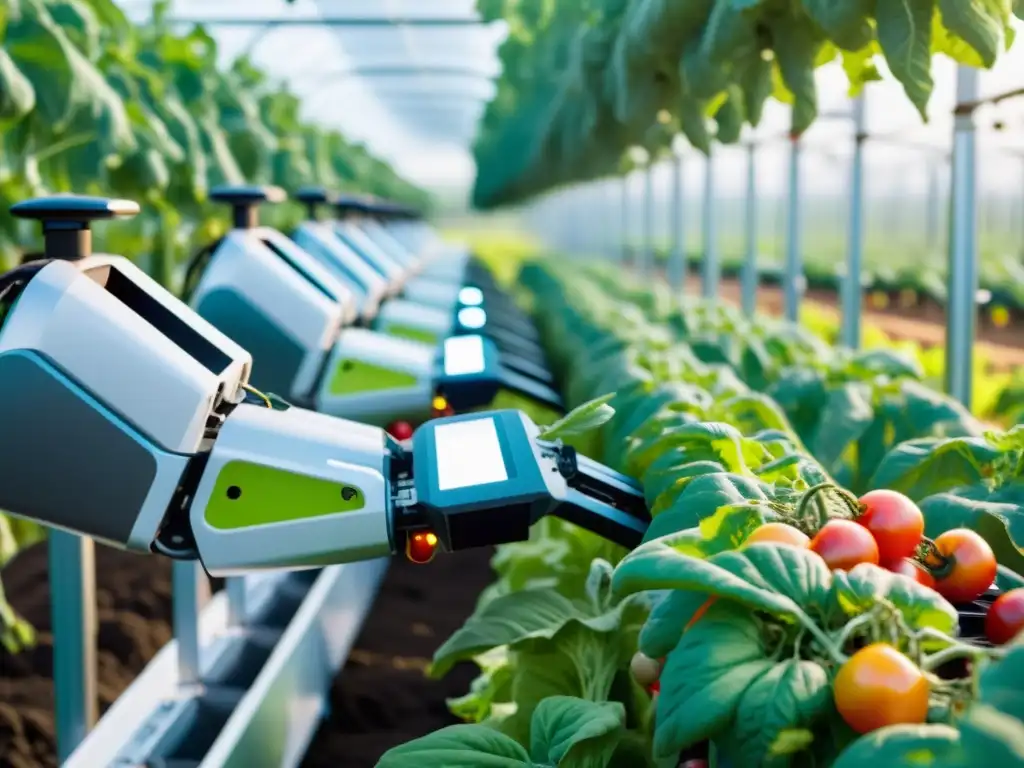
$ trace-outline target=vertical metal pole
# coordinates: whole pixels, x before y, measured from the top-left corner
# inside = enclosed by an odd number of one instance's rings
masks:
[[[787,202],[786,251],[784,274],[784,314],[786,319],[792,322],[798,322],[800,303],[803,291],[802,233],[800,181],[800,169],[801,143],[799,137],[793,136],[790,145],[790,160]]]
[[[972,356],[977,312],[976,297],[978,280],[977,267],[977,167],[975,121],[973,111],[955,115],[952,163],[950,231],[948,247],[948,296],[946,342],[946,388],[948,393],[969,407],[972,395]],[[978,95],[979,74],[977,70],[962,66],[957,69],[957,104],[976,101]]]
[[[242,576],[228,577],[225,581],[225,589],[227,597],[229,626],[237,628],[244,625],[247,613],[246,594],[246,578]]]
[[[93,540],[61,531],[51,529],[48,540],[49,573],[51,592],[51,617],[53,633],[53,667],[57,752],[58,762],[63,763],[84,739],[97,720],[98,700],[96,647],[98,626],[96,616],[95,569],[95,549]]]
[[[703,238],[704,240],[703,257],[702,284],[702,296],[706,299],[715,299],[718,293],[720,267],[719,262],[717,220],[717,207],[714,172],[715,168],[714,159],[714,149],[706,157],[705,173]]]
[[[647,164],[644,173],[644,186],[642,203],[643,213],[643,240],[641,248],[642,256],[639,271],[642,278],[651,278],[655,260],[655,204],[654,181],[654,165],[653,160]]]
[[[940,163],[937,158],[930,158],[929,165],[926,222],[926,240],[927,252],[930,256],[940,248],[941,191]]]
[[[672,160],[672,185],[671,210],[669,218],[671,229],[671,248],[669,266],[669,277],[671,288],[676,294],[680,294],[685,290],[686,268],[686,227],[684,205],[684,190],[683,159],[681,155],[675,154]]]
[[[861,343],[861,313],[862,301],[861,278],[863,267],[864,237],[864,155],[866,138],[866,111],[865,98],[862,93],[854,102],[853,109],[855,142],[850,174],[850,199],[847,262],[842,310],[842,343],[851,349],[858,349]]]
[[[630,260],[630,253],[629,240],[630,236],[629,227],[630,222],[629,209],[629,173],[623,175],[621,182],[621,259],[624,266],[628,265]]]
[[[742,284],[742,307],[745,315],[752,318],[756,311],[758,280],[758,230],[757,169],[756,165],[757,151],[757,144],[752,141],[747,147],[747,172],[745,225],[746,251],[741,280]]]
[[[209,584],[205,574],[198,563],[190,561],[174,561],[172,568],[172,619],[174,639],[177,643],[179,675],[179,682],[183,685],[197,684],[200,680],[200,649],[198,621],[199,613],[208,598]]]

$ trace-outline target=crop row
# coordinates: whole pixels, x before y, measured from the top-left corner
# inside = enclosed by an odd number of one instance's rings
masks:
[[[540,764],[566,766],[674,766],[682,759],[706,757],[731,766],[909,764],[971,766],[1003,756],[1013,765],[1024,739],[1021,645],[992,647],[979,638],[987,602],[966,605],[986,588],[963,589],[966,565],[945,549],[951,531],[969,529],[998,560],[1001,587],[1019,586],[1024,565],[1017,543],[1024,535],[1024,428],[989,434],[962,406],[922,385],[916,364],[891,351],[852,352],[831,347],[803,329],[761,318],[752,323],[725,306],[675,303],[665,292],[633,283],[619,269],[539,262],[524,266],[520,278],[569,404],[610,411],[601,430],[569,440],[577,449],[641,480],[654,519],[643,543],[631,554],[558,520],[544,521],[527,542],[502,546],[492,562],[499,579],[481,596],[476,612],[435,654],[432,674],[442,675],[460,660],[475,660],[482,672],[466,695],[449,703],[453,712],[468,721],[393,749],[379,763],[384,768],[431,764],[431,760],[455,764]],[[863,519],[857,496],[877,487],[902,492],[920,507],[924,530],[909,577],[868,557],[829,570],[821,549],[747,542],[768,523],[784,523],[816,538],[821,528]],[[883,681],[874,687],[850,683],[854,659]],[[652,695],[647,674],[634,663],[638,651],[657,666],[659,691]],[[852,699],[883,715],[872,723],[850,715]],[[898,690],[902,674],[916,681],[914,702]],[[881,640],[887,646],[870,658],[857,652]]]

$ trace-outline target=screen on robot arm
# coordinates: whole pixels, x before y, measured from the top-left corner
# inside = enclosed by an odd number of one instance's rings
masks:
[[[444,343],[444,373],[448,376],[456,376],[482,373],[485,369],[485,359],[483,341],[482,337],[477,335],[447,337]]]
[[[437,425],[434,430],[434,436],[437,466],[438,490],[447,491],[507,481],[509,477],[500,443],[496,424],[494,418],[487,417]]]

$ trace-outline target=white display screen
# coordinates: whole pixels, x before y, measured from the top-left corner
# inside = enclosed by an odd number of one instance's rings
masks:
[[[481,290],[477,288],[468,286],[462,288],[459,293],[459,300],[463,305],[470,306],[477,306],[483,303],[484,296]]]
[[[444,343],[444,370],[446,375],[454,376],[478,373],[484,371],[484,350],[482,337],[474,335],[449,337]]]
[[[479,307],[465,307],[458,312],[458,319],[459,323],[462,327],[476,330],[482,328],[486,323],[486,311]]]
[[[439,490],[444,491],[478,486],[509,480],[501,449],[495,422],[493,418],[478,419],[438,425],[434,428]]]

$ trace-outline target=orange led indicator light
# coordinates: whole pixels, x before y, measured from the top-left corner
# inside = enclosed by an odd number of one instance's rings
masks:
[[[432,406],[435,412],[443,412],[447,409],[448,405],[447,400],[442,396],[439,395],[434,397],[432,402]]]
[[[438,538],[433,532],[427,531],[418,531],[407,537],[406,546],[406,553],[407,559],[414,563],[421,564],[429,563],[435,555],[438,544]]]

